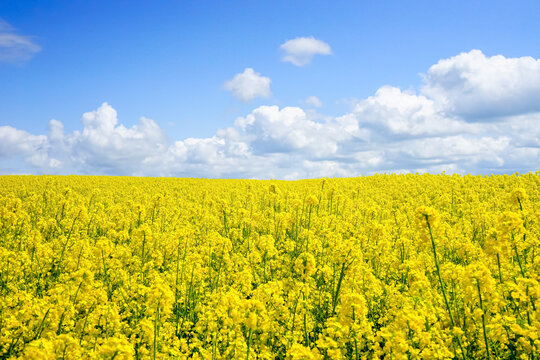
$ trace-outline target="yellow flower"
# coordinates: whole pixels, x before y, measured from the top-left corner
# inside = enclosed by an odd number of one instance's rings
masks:
[[[419,232],[420,239],[422,240],[422,245],[425,245],[431,241],[431,237],[434,236],[437,231],[440,224],[440,217],[437,211],[431,207],[425,206],[421,206],[416,209],[415,213],[415,217],[417,228]]]
[[[424,228],[428,226],[428,223],[431,228],[434,228],[438,226],[440,222],[440,217],[437,211],[431,207],[425,206],[421,206],[416,209],[415,216],[419,228]]]
[[[134,358],[134,352],[132,347],[130,343],[124,338],[111,337],[107,339],[103,344],[98,347],[96,351],[98,355],[101,359],[111,359],[128,360]]]
[[[518,235],[522,232],[523,228],[523,220],[521,216],[515,212],[505,211],[499,216],[498,223],[498,232],[503,235],[509,237],[513,234],[514,236]]]
[[[318,204],[318,200],[316,196],[312,195],[310,195],[306,198],[305,202],[308,207],[317,205]]]
[[[516,206],[521,209],[523,209],[522,208],[524,204],[528,199],[525,189],[521,188],[516,188],[510,193],[509,198],[509,203]]]
[[[294,360],[316,360],[323,359],[322,355],[318,351],[316,348],[311,349],[295,342],[288,351],[287,354],[287,359]]]
[[[246,325],[249,329],[254,330],[257,328],[257,321],[258,319],[256,314],[252,312],[253,313],[250,313],[246,321]]]
[[[316,268],[316,264],[314,256],[310,253],[304,252],[298,256],[295,262],[295,270],[297,274],[299,274],[302,279],[306,279],[315,273]]]

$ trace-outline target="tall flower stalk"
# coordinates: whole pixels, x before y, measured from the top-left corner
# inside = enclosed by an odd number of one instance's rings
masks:
[[[437,255],[436,244],[434,239],[432,230],[428,214],[423,214],[427,225],[431,241],[434,259],[436,270],[440,285],[444,300],[450,319],[452,327],[453,328],[456,326],[448,300],[445,288],[445,285],[441,276],[439,263]],[[467,358],[466,357],[461,340],[457,335],[456,339],[460,348],[463,360]]]

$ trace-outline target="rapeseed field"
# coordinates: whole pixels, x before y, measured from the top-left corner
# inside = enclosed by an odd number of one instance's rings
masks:
[[[540,359],[540,172],[521,175],[481,176],[435,175],[378,175],[358,178],[281,181],[62,176],[0,176],[0,359],[449,359]]]

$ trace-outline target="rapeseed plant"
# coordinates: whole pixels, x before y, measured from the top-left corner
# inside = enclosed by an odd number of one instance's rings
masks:
[[[358,178],[281,181],[175,179],[73,176],[1,176],[0,185],[0,359],[450,359],[538,359],[540,355],[540,173],[495,176],[421,175],[379,175]]]

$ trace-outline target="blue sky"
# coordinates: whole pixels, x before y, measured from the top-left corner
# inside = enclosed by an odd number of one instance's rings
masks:
[[[538,97],[540,90],[539,2],[494,1],[382,1],[378,2],[330,1],[19,1],[3,0],[0,7],[0,173],[71,173],[223,177],[292,178],[359,175],[378,172],[437,171],[482,173],[538,170]],[[284,56],[307,56],[305,65],[283,60]],[[63,128],[61,139],[52,135],[57,124]],[[293,43],[288,51],[283,46],[288,40],[305,39]],[[430,143],[448,146],[442,150],[437,146],[428,154]],[[447,66],[435,66],[446,59],[451,63]],[[443,127],[447,132],[433,130]]]

